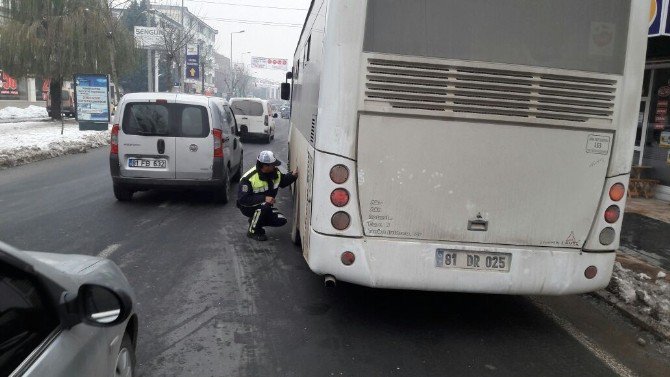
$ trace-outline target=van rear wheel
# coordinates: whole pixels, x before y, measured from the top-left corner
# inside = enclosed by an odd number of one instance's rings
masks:
[[[129,188],[114,184],[113,189],[114,195],[118,201],[128,201],[132,200],[133,192],[134,194],[133,190],[129,189]]]
[[[229,201],[230,197],[230,178],[227,168],[224,173],[223,182],[223,186],[218,188],[214,193],[215,199],[217,203],[225,204]]]

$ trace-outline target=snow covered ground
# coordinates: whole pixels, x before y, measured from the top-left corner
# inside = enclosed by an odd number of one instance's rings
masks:
[[[0,110],[0,122],[4,123],[13,121],[18,120],[36,120],[45,119],[45,120],[49,118],[47,111],[45,107],[31,105],[26,108],[8,107]]]
[[[661,270],[652,276],[642,272],[637,272],[623,267],[621,263],[615,262],[612,278],[607,289],[612,295],[605,295],[605,298],[629,312],[633,313],[648,325],[665,334],[670,334],[670,284],[667,279],[667,274]]]
[[[61,123],[57,121],[44,121],[40,122],[24,122],[0,123],[0,169],[68,154],[87,152],[86,150],[103,146],[109,144],[110,135],[109,131],[79,131],[78,124],[71,121],[65,123],[64,132],[61,136]]]

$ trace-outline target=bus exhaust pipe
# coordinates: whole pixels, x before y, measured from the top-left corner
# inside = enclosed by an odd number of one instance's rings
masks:
[[[326,288],[332,288],[336,287],[337,283],[337,281],[334,276],[330,275],[326,275],[324,278],[324,284]]]

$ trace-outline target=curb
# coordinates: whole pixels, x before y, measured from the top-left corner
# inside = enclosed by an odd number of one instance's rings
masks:
[[[603,289],[589,293],[592,295],[603,300],[611,305],[628,318],[637,326],[651,333],[657,338],[661,340],[670,340],[670,330],[665,330],[650,323],[647,319],[635,312],[628,309],[625,305],[621,304],[617,298],[611,293]]]

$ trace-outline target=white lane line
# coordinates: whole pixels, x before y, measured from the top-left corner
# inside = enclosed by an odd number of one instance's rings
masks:
[[[633,371],[618,361],[611,355],[597,346],[583,333],[567,321],[560,317],[551,309],[545,304],[537,302],[536,300],[532,299],[532,301],[540,310],[591,352],[595,356],[599,359],[618,375],[624,377],[634,377],[637,375]]]
[[[108,246],[97,255],[98,257],[105,258],[109,258],[115,251],[119,249],[121,245],[119,244],[112,244]]]

